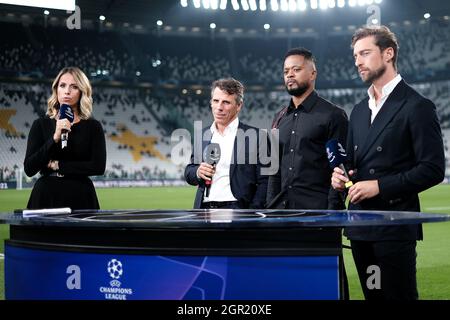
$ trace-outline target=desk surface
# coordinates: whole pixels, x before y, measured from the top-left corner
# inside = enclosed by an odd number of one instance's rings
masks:
[[[338,227],[380,225],[391,225],[414,224],[433,222],[450,221],[450,214],[439,214],[415,212],[379,211],[293,210],[207,209],[197,210],[77,210],[70,213],[52,214],[41,213],[26,217],[21,213],[0,213],[0,223],[15,225],[82,227],[93,227],[158,228],[200,228],[204,229],[229,228],[266,228],[309,227]]]

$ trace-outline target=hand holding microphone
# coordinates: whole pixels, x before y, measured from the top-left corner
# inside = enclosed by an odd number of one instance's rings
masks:
[[[70,106],[66,104],[61,104],[59,112],[59,118],[56,123],[56,127],[55,132],[53,138],[55,142],[59,142],[60,139],[62,148],[67,147],[68,136],[68,132],[70,132],[72,124],[74,120],[74,115],[72,110]]]
[[[212,179],[210,178],[214,175],[215,171],[215,166],[209,164],[205,162],[202,162],[197,170],[197,176],[201,179],[207,181]]]
[[[209,193],[212,181],[212,177],[215,172],[215,167],[217,163],[218,163],[220,159],[221,153],[220,145],[216,143],[212,143],[206,147],[203,154],[203,158],[205,162],[201,163],[201,164],[197,172],[197,174],[201,179],[205,180],[206,192],[205,196],[209,198]]]
[[[333,172],[331,181],[332,183],[332,187],[338,191],[342,191],[346,189],[351,187],[354,183],[349,179],[353,174],[353,170],[347,171],[344,165],[347,155],[345,150],[341,144],[335,139],[331,139],[326,144],[326,149],[329,162],[331,168],[333,168]]]
[[[378,195],[380,191],[379,190],[378,180],[372,180],[360,181],[354,184],[350,179],[355,172],[352,170],[347,171],[344,165],[347,156],[345,150],[337,140],[334,139],[327,142],[326,146],[327,150],[328,159],[333,170],[331,181],[331,185],[335,190],[342,191],[348,188],[348,198],[351,203],[357,204],[364,200],[372,198]]]
[[[353,184],[353,183],[350,179],[353,174],[353,170],[349,170],[348,173],[340,168],[336,166],[333,170],[331,181],[331,184],[334,189],[339,191],[343,191],[346,189],[350,188]]]
[[[61,119],[63,120],[58,120],[56,121],[56,125],[55,132],[53,138],[56,143],[58,143],[61,139],[61,135],[63,134],[63,130],[65,132],[70,132],[71,124],[67,119]]]

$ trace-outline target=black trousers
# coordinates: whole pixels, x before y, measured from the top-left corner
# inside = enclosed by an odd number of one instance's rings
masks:
[[[359,241],[351,240],[352,253],[355,263],[364,295],[366,300],[418,300],[418,295],[416,277],[416,241]],[[376,270],[379,270],[379,287],[376,286]]]

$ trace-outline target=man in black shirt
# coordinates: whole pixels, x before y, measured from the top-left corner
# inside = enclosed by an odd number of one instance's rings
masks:
[[[279,153],[280,167],[277,173],[269,178],[267,198],[268,208],[301,209],[344,209],[343,198],[330,187],[330,182],[332,171],[329,167],[325,145],[327,141],[334,138],[344,145],[347,133],[348,120],[344,111],[325,99],[321,98],[315,90],[315,82],[317,75],[314,57],[309,50],[302,48],[296,48],[291,50],[286,54],[284,64],[284,80],[287,91],[292,97],[289,105],[276,114],[272,127],[279,130]]]

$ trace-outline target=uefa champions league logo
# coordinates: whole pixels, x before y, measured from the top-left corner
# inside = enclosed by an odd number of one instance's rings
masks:
[[[108,262],[107,266],[107,270],[110,276],[113,279],[110,283],[112,287],[120,287],[121,283],[117,280],[122,276],[123,272],[123,267],[121,261],[120,261],[116,259],[113,259]]]
[[[108,275],[113,279],[109,283],[110,287],[104,286],[100,287],[99,290],[104,296],[105,300],[127,300],[127,297],[133,295],[133,288],[122,288],[122,283],[118,279],[122,277],[123,273],[123,266],[122,262],[116,259],[111,259],[107,264],[107,268],[106,268]]]

